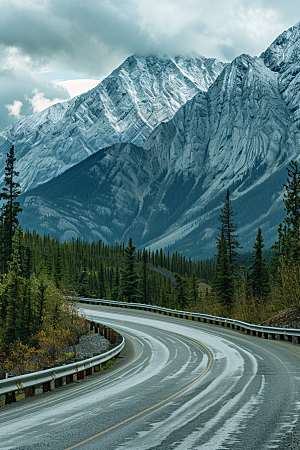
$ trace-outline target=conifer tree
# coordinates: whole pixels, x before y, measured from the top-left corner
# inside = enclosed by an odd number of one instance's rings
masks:
[[[116,268],[113,280],[113,286],[111,294],[112,294],[112,298],[113,300],[117,300],[119,295],[120,285],[120,276],[119,269],[117,266]]]
[[[253,262],[249,269],[250,273],[250,280],[253,294],[261,300],[266,298],[270,291],[269,268],[264,256],[262,250],[264,246],[261,228],[259,226],[257,235],[256,240],[253,247],[255,251],[254,253]]]
[[[229,308],[232,305],[234,292],[234,278],[229,261],[227,250],[226,242],[224,234],[222,229],[220,239],[218,240],[217,245],[218,252],[216,256],[217,260],[216,266],[215,279],[214,287],[218,298],[221,304]]]
[[[88,294],[88,275],[86,263],[86,260],[84,260],[83,263],[80,273],[78,277],[77,284],[77,291],[80,296],[86,297]]]
[[[228,259],[232,272],[235,273],[237,272],[238,266],[239,255],[237,250],[242,248],[238,242],[237,225],[233,223],[233,218],[236,214],[233,210],[231,203],[229,190],[227,189],[226,197],[224,201],[224,205],[219,216],[219,220],[221,223],[220,232],[223,232],[226,244]]]
[[[100,266],[99,275],[99,298],[101,299],[105,299],[106,294],[105,283],[105,279],[104,274],[103,265],[101,262]]]
[[[287,184],[284,184],[286,191],[284,194],[284,200],[285,208],[287,216],[284,220],[284,222],[287,226],[286,238],[288,242],[288,246],[291,250],[291,255],[293,259],[298,261],[300,257],[300,172],[299,163],[296,161],[290,161],[290,167],[287,168],[288,174]]]
[[[8,281],[6,287],[5,297],[7,298],[6,302],[7,306],[6,308],[5,339],[5,343],[10,344],[20,337],[21,321],[21,314],[23,298],[24,279],[22,277],[20,254],[20,231],[14,224],[15,232],[12,244],[12,259],[9,265]]]
[[[144,304],[147,304],[148,303],[149,291],[148,287],[147,270],[147,261],[148,259],[147,252],[144,248],[142,255],[142,292],[143,298],[142,300]]]
[[[196,306],[199,299],[199,285],[198,287],[199,281],[196,276],[195,272],[193,272],[191,278],[190,277],[189,289],[190,299],[193,305]]]
[[[0,269],[3,274],[7,269],[7,262],[10,260],[12,252],[12,244],[14,232],[19,223],[18,220],[18,213],[22,211],[20,204],[17,199],[21,192],[19,183],[14,180],[20,174],[14,170],[14,164],[16,159],[14,155],[14,147],[13,144],[8,154],[7,155],[4,180],[5,184],[0,195],[0,202],[2,199],[3,203],[1,210],[0,221],[1,254],[0,254],[1,262],[0,260],[1,265]]]
[[[141,294],[139,288],[139,277],[137,271],[138,266],[135,263],[135,247],[132,242],[132,238],[130,238],[127,246],[124,252],[124,256],[125,260],[124,267],[122,275],[121,292],[122,297],[126,299],[129,302],[138,302],[141,298]]]
[[[188,285],[187,280],[180,275],[175,273],[176,284],[175,285],[175,294],[177,306],[177,308],[182,310],[187,306],[188,298]]]

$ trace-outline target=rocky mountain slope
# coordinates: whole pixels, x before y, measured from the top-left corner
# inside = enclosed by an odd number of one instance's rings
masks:
[[[229,188],[240,234],[240,241],[246,250],[252,248],[258,227],[262,227],[266,245],[271,245],[276,238],[278,225],[284,215],[282,197],[288,161],[299,157],[299,144],[300,132],[298,121],[300,23],[278,37],[260,58],[242,55],[226,66],[207,91],[199,92],[179,109],[172,119],[155,127],[142,147],[131,144],[117,144],[102,150],[51,181],[23,195],[24,212],[22,222],[24,226],[63,239],[81,236],[87,240],[100,239],[112,243],[116,240],[127,240],[131,235],[137,245],[181,251],[192,256],[207,257],[214,254],[220,208]]]
[[[295,72],[297,78],[297,58],[291,56],[282,62],[282,56],[287,54],[285,47],[279,51],[276,42],[259,58],[241,55],[226,67],[206,92],[200,92],[182,106],[170,121],[157,126],[141,148],[131,144],[114,145],[98,153],[54,180],[24,195],[25,223],[41,232],[46,232],[63,239],[80,236],[86,239],[100,239],[113,243],[116,239],[127,240],[131,235],[137,245],[181,250],[188,254],[205,257],[214,253],[218,222],[217,218],[228,188],[230,192],[240,232],[240,240],[246,250],[252,247],[258,226],[268,232],[265,236],[266,245],[271,245],[276,237],[277,227],[283,216],[282,192],[288,161],[298,156],[299,129],[295,117],[295,100],[299,92],[293,88],[293,80],[285,74]],[[290,56],[294,54],[299,44],[299,25],[287,33],[282,45],[288,47]],[[29,217],[35,217],[31,223]],[[74,181],[78,186],[75,190]]]
[[[142,145],[156,126],[162,122],[170,120],[178,109],[201,90],[206,91],[223,69],[224,64],[215,59],[207,59],[195,54],[195,56],[185,58],[181,57],[155,56],[143,57],[131,56],[124,63],[92,90],[67,102],[52,106],[42,112],[23,119],[13,124],[0,134],[0,186],[3,178],[5,158],[11,144],[15,144],[16,168],[20,173],[21,186],[23,192],[55,177],[99,150],[115,143],[124,142],[132,142],[137,145]]]

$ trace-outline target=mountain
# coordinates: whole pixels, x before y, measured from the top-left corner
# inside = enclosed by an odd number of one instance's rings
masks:
[[[206,91],[223,69],[224,64],[215,59],[207,59],[198,55],[192,57],[147,56],[149,57],[132,56],[93,89],[67,102],[54,105],[39,113],[22,119],[9,127],[0,134],[0,180],[3,180],[6,154],[11,146],[15,144],[16,170],[20,172],[21,187],[24,192],[57,176],[101,149],[119,142],[131,142],[141,147],[154,128],[162,122],[170,120],[178,109],[201,90]]]
[[[260,57],[241,55],[227,65],[206,91],[200,91],[183,105],[168,122],[158,124],[141,146],[130,143],[119,143],[101,150],[53,180],[21,196],[24,209],[22,224],[41,233],[48,233],[54,237],[64,239],[80,236],[87,240],[100,239],[110,243],[120,240],[126,242],[131,235],[136,245],[180,251],[189,256],[206,258],[214,254],[220,208],[229,188],[240,235],[239,239],[245,250],[252,248],[258,227],[262,227],[265,243],[270,246],[277,237],[277,226],[284,216],[283,185],[287,177],[286,167],[291,159],[299,158],[300,129],[298,124],[299,68],[300,23],[278,37]]]

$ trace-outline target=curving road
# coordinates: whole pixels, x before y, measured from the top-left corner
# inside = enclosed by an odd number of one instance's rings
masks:
[[[78,383],[0,409],[0,448],[25,450],[34,449],[69,450],[76,448],[83,450],[176,449],[181,450],[262,449],[299,449],[298,432],[298,420],[300,403],[299,348],[291,344],[264,340],[220,327],[146,312],[100,306],[84,305],[83,311],[88,318],[96,319],[117,329],[126,337],[126,349],[110,371],[93,375]]]

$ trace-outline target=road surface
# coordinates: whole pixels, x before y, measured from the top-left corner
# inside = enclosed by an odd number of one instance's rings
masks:
[[[233,449],[238,450],[299,449],[298,432],[298,422],[300,399],[299,355],[297,347],[289,343],[280,343],[261,339],[212,325],[141,311],[90,305],[80,306],[87,317],[111,326],[121,332],[126,338],[126,348],[112,369],[95,374],[77,383],[0,409],[0,449],[70,450],[74,448],[81,450],[146,450],[150,449],[205,450]]]

